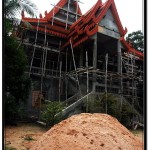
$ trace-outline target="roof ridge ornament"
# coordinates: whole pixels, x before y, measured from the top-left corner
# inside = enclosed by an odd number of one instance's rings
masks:
[[[40,12],[39,17],[42,18],[43,18],[42,14]]]
[[[45,12],[45,18],[47,15],[47,9]]]
[[[22,19],[25,18],[24,10],[23,9],[21,13]]]

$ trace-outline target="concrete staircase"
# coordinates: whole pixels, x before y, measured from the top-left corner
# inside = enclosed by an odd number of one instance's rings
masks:
[[[68,101],[70,101],[68,106],[62,110],[63,111],[57,114],[56,115],[56,116],[61,115],[62,118],[66,118],[74,114],[75,114],[75,112],[76,108],[80,106],[85,99],[86,101],[86,97],[92,94],[94,92],[91,92],[87,94],[78,99],[76,99],[78,96],[78,94],[75,95],[66,101],[70,100]]]

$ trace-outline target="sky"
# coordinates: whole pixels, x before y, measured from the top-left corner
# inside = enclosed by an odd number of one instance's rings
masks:
[[[127,34],[131,33],[138,30],[144,31],[144,25],[143,6],[144,8],[143,0],[114,0],[116,5],[119,16],[121,21],[124,28],[127,27],[128,31]],[[58,0],[43,0],[43,3],[40,2],[42,1],[32,0],[37,6],[40,13],[44,16],[44,13],[46,9],[48,13],[52,8],[53,6],[50,4],[56,4],[60,1]],[[97,1],[98,0],[80,0],[82,3],[79,4],[82,12],[83,14],[91,8]],[[102,2],[105,2],[107,0],[102,0]]]

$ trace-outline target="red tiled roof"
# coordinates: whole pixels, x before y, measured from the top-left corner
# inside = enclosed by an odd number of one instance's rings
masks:
[[[120,40],[125,47],[127,48],[128,52],[133,54],[137,56],[141,59],[143,60],[144,56],[144,53],[141,52],[135,49],[128,44],[124,38],[123,36],[121,39],[120,37]]]
[[[48,12],[44,18],[34,19],[36,18],[25,18],[23,14],[22,20],[25,21],[32,23],[34,22],[37,23],[39,19],[40,24],[41,23],[46,23],[40,26],[41,31],[43,25],[43,30],[45,25],[50,29],[46,30],[50,33],[55,35],[58,36],[69,39],[72,39],[73,48],[77,46],[86,40],[91,36],[98,32],[98,23],[102,20],[104,16],[107,12],[110,7],[110,11],[111,10],[114,17],[116,23],[118,27],[119,32],[121,36],[120,40],[128,50],[128,51],[133,52],[141,58],[143,59],[143,53],[140,52],[130,47],[126,41],[125,42],[124,35],[126,34],[127,30],[127,28],[123,29],[117,10],[115,5],[114,0],[108,0],[104,3],[102,4],[101,0],[98,0],[96,4],[88,11],[83,15],[75,22],[71,25],[69,29],[67,30],[60,26],[65,26],[65,23],[59,22],[58,20],[59,25],[56,24],[52,26],[51,23],[52,20],[51,19],[53,15],[53,11],[54,7],[49,13]],[[67,3],[67,0],[60,0],[57,5],[57,6],[62,7]],[[67,42],[61,47],[64,48],[69,45],[69,42]],[[55,14],[59,11],[59,7],[55,7]],[[36,29],[36,25],[32,25],[34,29]],[[81,14],[80,8],[78,13]]]

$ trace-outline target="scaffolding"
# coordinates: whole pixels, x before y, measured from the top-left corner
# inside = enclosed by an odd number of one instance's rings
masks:
[[[80,16],[81,18],[81,16],[79,13],[78,15],[79,5],[78,3],[82,3],[82,2],[78,0],[75,0],[73,1],[77,3],[76,10],[75,14],[74,12],[70,10],[70,7],[71,1],[69,0],[68,1],[67,9],[65,9],[54,4],[51,4],[53,7],[54,5],[53,9],[52,24],[53,26],[54,24],[54,20],[55,20],[65,23],[65,29],[68,30],[68,25],[72,25],[73,22],[70,22],[69,19],[69,15],[71,15],[75,16],[75,21],[77,21]],[[55,8],[59,8],[60,10],[65,12],[66,14],[66,19],[64,20],[60,18],[55,16]]]
[[[74,41],[70,38],[64,40],[68,40],[69,46],[62,50],[61,48],[64,43],[63,39],[57,36],[57,42],[55,47],[54,44],[55,42],[53,38],[49,38],[51,35],[47,32],[48,26],[44,25],[44,33],[39,32],[40,22],[38,18],[38,22],[36,27],[34,43],[29,41],[22,40],[22,44],[33,49],[31,57],[29,58],[30,64],[27,68],[28,69],[29,77],[37,76],[40,77],[40,94],[44,91],[46,86],[43,84],[49,84],[47,90],[51,87],[56,86],[54,92],[57,92],[57,100],[64,103],[69,110],[71,105],[76,104],[76,102],[81,102],[86,97],[86,112],[90,111],[89,110],[89,93],[95,94],[99,93],[103,93],[106,101],[105,106],[105,112],[108,113],[108,94],[111,93],[120,95],[120,113],[121,115],[123,102],[125,97],[132,106],[136,103],[138,98],[137,89],[137,83],[143,80],[143,75],[142,66],[135,65],[138,58],[135,54],[125,53],[120,53],[118,59],[117,58],[116,54],[112,58],[112,54],[108,51],[101,53],[96,57],[91,58],[91,49],[83,48],[74,49],[73,45]],[[52,4],[53,8],[52,25],[53,27],[55,24],[55,20],[58,20],[64,23],[65,28],[67,31],[72,23],[73,22],[69,22],[69,13],[75,16],[76,22],[81,15],[78,14],[79,8],[79,0],[77,0],[76,13],[75,13],[70,10],[70,6],[71,0],[68,0],[67,9]],[[65,20],[55,17],[55,9],[58,8],[66,13],[66,17]],[[76,92],[70,94],[70,83],[72,80],[75,84],[72,85],[77,88]],[[51,79],[47,83],[43,83],[45,79]],[[85,86],[81,88],[82,80],[83,79]],[[35,98],[43,96],[37,96],[37,93],[35,91]],[[119,66],[120,71],[114,70]],[[84,87],[87,90],[84,94]],[[39,39],[41,35],[44,38]],[[96,65],[93,65],[94,59]],[[53,80],[56,82],[53,85]],[[80,54],[82,57],[78,58]],[[65,87],[64,88],[63,83],[65,83]],[[91,84],[95,85],[90,87]],[[62,94],[62,93],[64,93],[64,98]],[[97,44],[96,46],[96,47],[98,51]],[[80,63],[82,60],[82,65]],[[90,64],[92,61],[92,65]],[[117,63],[114,62],[117,61]]]

